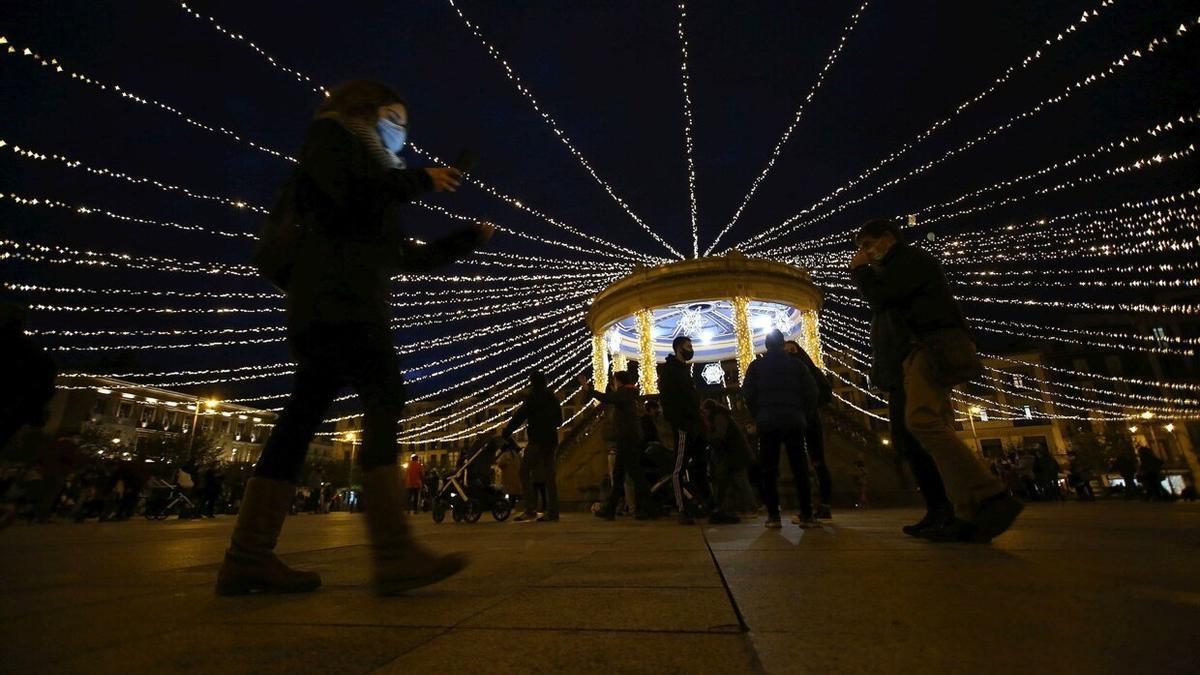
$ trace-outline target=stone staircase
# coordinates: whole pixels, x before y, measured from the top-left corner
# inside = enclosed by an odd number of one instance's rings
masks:
[[[840,509],[855,507],[859,497],[856,487],[854,462],[861,457],[866,466],[867,499],[871,506],[913,505],[921,501],[906,467],[896,461],[895,453],[881,442],[878,434],[856,419],[862,414],[835,406],[822,411],[825,434],[826,456],[833,482],[832,507]],[[603,432],[606,417],[603,407],[596,407],[583,414],[569,430],[559,446],[557,477],[561,508],[565,510],[585,510],[605,496],[602,485],[606,480],[608,469],[608,449]],[[785,456],[781,463],[780,495],[783,508],[795,508],[796,492],[790,468]],[[748,420],[748,414],[736,396],[731,396],[735,416],[741,424]],[[814,498],[817,494],[814,475],[810,470]]]

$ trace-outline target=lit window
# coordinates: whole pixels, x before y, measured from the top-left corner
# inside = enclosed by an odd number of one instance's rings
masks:
[[[1169,343],[1164,327],[1158,326],[1152,329],[1153,335],[1159,347],[1166,347]]]
[[[1020,388],[1024,388],[1024,377],[1021,373],[1016,373],[1012,375],[1012,382],[1015,387]]]
[[[1024,406],[1024,410],[1025,418],[1028,419],[1032,419],[1033,417],[1032,412],[1030,406],[1026,405],[1028,406]]]

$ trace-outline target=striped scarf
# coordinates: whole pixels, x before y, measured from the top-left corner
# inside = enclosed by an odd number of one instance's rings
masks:
[[[402,169],[406,167],[404,159],[390,152],[383,146],[374,122],[359,118],[348,118],[335,113],[327,113],[318,117],[334,119],[340,123],[365,145],[370,155],[385,169]]]

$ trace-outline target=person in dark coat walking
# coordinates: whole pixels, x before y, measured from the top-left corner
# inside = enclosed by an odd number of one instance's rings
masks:
[[[809,354],[794,340],[787,340],[785,344],[785,350],[800,361],[811,374],[817,387],[817,407],[806,422],[805,433],[806,449],[817,479],[819,502],[815,508],[815,517],[819,519],[831,519],[832,478],[825,459],[823,423],[818,409],[829,405],[833,401],[832,388],[826,375],[815,363]]]
[[[639,520],[655,518],[648,484],[640,463],[643,440],[638,408],[639,392],[632,374],[627,371],[613,372],[613,386],[610,392],[598,392],[593,389],[587,376],[581,374],[578,379],[584,394],[609,406],[608,414],[612,416],[612,428],[617,449],[612,475],[612,485],[608,499],[595,515],[606,520],[614,520],[619,502],[624,498],[626,477],[630,478],[635,490],[635,518]]]
[[[750,364],[743,380],[742,394],[755,421],[759,437],[763,500],[768,511],[765,525],[769,528],[781,528],[778,480],[781,445],[786,450],[799,497],[799,525],[804,528],[817,527],[812,508],[811,489],[808,476],[808,460],[805,449],[805,426],[817,407],[818,389],[812,375],[804,365],[785,351],[783,333],[774,329],[765,336],[766,352]]]
[[[886,346],[903,352],[904,426],[934,460],[959,519],[945,519],[935,528],[923,528],[921,535],[934,540],[987,542],[1007,530],[1023,508],[958,435],[953,426],[954,411],[950,399],[951,388],[937,376],[937,366],[950,356],[948,345],[968,342],[966,321],[950,290],[941,266],[933,256],[903,242],[897,222],[880,218],[863,224],[856,236],[857,250],[850,263],[851,276],[875,316],[888,315],[892,323],[902,326],[906,342]],[[951,344],[950,338],[964,338]]]
[[[695,515],[690,504],[685,503],[683,481],[684,472],[701,499],[708,500],[707,462],[705,457],[700,416],[700,399],[689,362],[694,356],[693,344],[688,336],[676,336],[672,344],[673,352],[656,368],[661,403],[664,415],[673,428],[676,459],[672,474],[672,482],[680,524],[693,524]]]
[[[519,471],[525,507],[523,513],[514,519],[517,523],[536,519],[553,522],[560,520],[556,476],[556,453],[558,442],[558,429],[562,422],[561,403],[547,387],[544,374],[538,371],[529,373],[529,391],[525,400],[503,430],[502,436],[511,443],[511,435],[523,424],[527,424],[528,443],[524,451]],[[536,513],[537,500],[535,482],[545,485],[545,513],[540,519]]]
[[[254,261],[274,282],[285,287],[288,336],[297,365],[292,394],[266,444],[252,479],[247,484],[237,524],[217,579],[218,594],[312,591],[321,584],[317,573],[291,570],[272,553],[290,504],[309,444],[325,412],[342,387],[352,386],[364,407],[362,469],[376,590],[383,595],[393,595],[452,576],[467,564],[463,555],[440,556],[416,544],[406,521],[396,435],[405,395],[400,363],[392,340],[391,279],[395,274],[425,272],[464,257],[490,238],[495,228],[482,223],[424,244],[407,237],[397,218],[405,203],[431,192],[456,190],[461,173],[455,168],[405,169],[398,153],[405,143],[409,125],[407,101],[392,88],[374,81],[356,80],[333,89],[318,109],[298,156],[298,163],[273,210]],[[274,253],[281,253],[286,264],[273,266],[263,263]],[[282,223],[288,236],[274,236]]]

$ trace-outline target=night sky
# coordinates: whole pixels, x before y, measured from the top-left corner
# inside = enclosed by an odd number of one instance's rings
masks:
[[[195,0],[188,3],[327,87],[354,77],[375,77],[399,87],[410,98],[411,140],[448,159],[467,146],[479,154],[478,176],[558,219],[642,252],[665,253],[585,174],[445,1],[325,3]],[[766,182],[721,247],[732,245],[815,202],[920,133],[1098,2],[876,0],[867,9]],[[649,225],[680,250],[691,250],[675,2],[632,1],[467,2],[458,5],[504,56],[589,162]],[[114,83],[284,153],[297,150],[320,95],[168,0],[15,2],[5,1],[0,31],[18,50],[27,47],[105,82]],[[803,100],[858,2],[690,2],[688,27],[701,250],[726,223]],[[292,165],[166,113],[64,78],[17,53],[0,58],[0,138],[18,146],[267,206]],[[927,173],[786,239],[785,244],[849,229],[868,217],[900,214],[1032,170],[1180,115],[1198,113],[1196,28],[1161,51],[1131,62],[1120,76],[1100,82]],[[933,158],[1051,96],[1125,52],[1196,18],[1195,2],[1121,0],[976,106],[852,193],[854,197]],[[110,209],[119,214],[245,232],[258,231],[260,215],[2,153],[0,157],[0,192]],[[0,200],[4,239],[241,265],[248,261],[251,242],[18,204]],[[1174,193],[1196,185],[1195,157],[946,222],[939,235]],[[110,270],[9,261],[0,263],[2,280],[60,286],[266,292],[270,286],[253,277]],[[237,366],[287,360],[284,344],[251,347],[57,354],[65,368],[96,372]],[[198,316],[36,312],[29,322],[32,329],[180,328],[282,325],[282,314]],[[585,243],[474,189],[430,199],[455,211],[573,243]],[[20,293],[19,301],[82,305],[279,306],[277,300],[207,301]],[[1190,128],[1061,175],[1083,175],[1126,159],[1185,147],[1197,138]],[[284,392],[287,377],[187,390],[227,397]],[[431,237],[460,224],[415,208],[406,222],[414,236]],[[492,250],[550,257],[564,251],[500,235]],[[454,323],[404,334],[399,341],[477,330],[495,319]],[[165,338],[47,339],[46,344],[120,344]],[[1000,306],[989,315],[1038,320],[1034,311]],[[464,266],[467,271],[503,276],[523,271]],[[1096,295],[1059,290],[1046,297],[1088,299]],[[448,353],[435,351],[410,358],[410,365]]]

